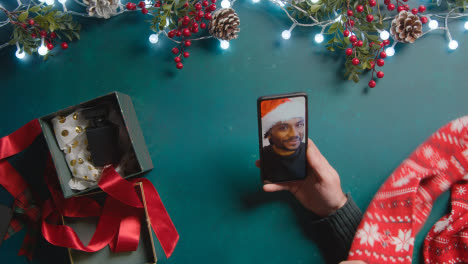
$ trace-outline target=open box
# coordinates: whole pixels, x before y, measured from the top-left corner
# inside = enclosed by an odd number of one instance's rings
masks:
[[[133,105],[130,97],[119,92],[114,92],[77,105],[69,107],[42,117],[38,119],[42,129],[55,166],[64,197],[67,198],[78,195],[97,189],[97,186],[91,187],[85,190],[79,191],[71,189],[68,183],[73,176],[69,168],[64,154],[60,148],[55,137],[54,129],[51,121],[54,117],[61,116],[66,116],[74,112],[78,109],[88,108],[93,106],[106,104],[114,111],[116,124],[119,128],[120,133],[118,146],[122,145],[120,141],[124,141],[128,147],[125,152],[132,155],[134,165],[129,170],[122,174],[122,177],[129,178],[143,174],[151,170],[153,166]]]
[[[141,183],[134,183],[135,189],[142,199],[145,213],[141,220],[142,221],[139,245],[136,251],[115,253],[110,250],[109,246],[106,247],[96,252],[88,252],[72,249],[68,249],[71,264],[80,264],[84,263],[89,264],[106,263],[121,264],[156,264],[157,260],[154,246],[154,242],[151,229],[151,225],[147,210],[147,206],[144,193],[143,187]],[[69,226],[75,230],[80,239],[84,244],[88,244],[96,228],[98,221],[98,217],[80,218],[67,218],[62,217],[63,224]],[[103,192],[95,192],[86,196],[92,198],[102,205],[107,194]]]

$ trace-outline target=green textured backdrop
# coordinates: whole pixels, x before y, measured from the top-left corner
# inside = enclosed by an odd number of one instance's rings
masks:
[[[281,31],[291,26],[275,6],[265,2],[254,5],[248,0],[235,5],[241,20],[241,34],[226,51],[220,50],[215,40],[193,43],[183,71],[175,69],[171,53],[172,43],[163,37],[157,45],[150,45],[148,38],[150,31],[141,14],[136,13],[97,22],[91,18],[82,32],[82,41],[71,43],[68,50],[43,63],[40,58],[30,58],[20,61],[15,58],[13,47],[0,51],[0,136],[7,135],[30,120],[80,102],[116,90],[131,95],[155,168],[147,177],[154,183],[180,234],[180,241],[172,257],[167,261],[158,245],[157,252],[161,263],[319,263],[325,262],[316,244],[303,230],[301,208],[288,193],[266,194],[261,191],[260,174],[254,163],[258,156],[256,98],[262,95],[299,91],[306,91],[309,97],[309,135],[340,174],[344,191],[351,193],[363,211],[381,184],[400,163],[427,137],[440,126],[453,119],[468,113],[467,100],[468,96],[466,68],[468,56],[467,37],[461,22],[451,24],[453,35],[460,45],[456,52],[447,52],[447,41],[441,32],[431,33],[411,45],[399,46],[394,57],[386,59],[385,76],[373,90],[366,89],[367,77],[359,84],[342,80],[342,54],[331,56],[323,47],[313,43],[314,32],[296,29],[288,42],[280,39]],[[27,263],[24,257],[16,256],[22,240],[23,232],[2,244],[0,255],[3,263]],[[446,210],[447,193],[438,203],[429,221],[432,225]],[[423,237],[422,233],[416,240],[415,259],[419,259],[419,250]],[[6,37],[6,29],[0,29],[0,36]]]

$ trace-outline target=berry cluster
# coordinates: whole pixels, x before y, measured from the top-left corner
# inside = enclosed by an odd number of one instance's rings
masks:
[[[349,41],[353,48],[347,48],[345,51],[346,56],[351,57],[354,53],[354,57],[351,61],[352,65],[357,66],[361,63],[357,55],[357,47],[362,47],[364,44],[363,40],[358,40],[358,37],[352,33],[354,28],[356,15],[352,9],[348,7],[346,14],[347,18],[347,22],[345,24],[345,29],[343,32],[343,37],[349,37]],[[385,63],[384,59],[387,57],[384,47],[389,45],[390,41],[387,39],[377,44],[373,42],[369,43],[369,48],[375,52],[375,57],[369,61],[372,72],[372,77],[368,84],[369,88],[373,88],[377,85],[374,79],[374,75],[378,78],[384,78],[384,72],[375,70],[375,64],[380,67],[383,67]],[[364,5],[359,4],[355,8],[355,12],[359,13],[359,17],[363,19],[361,13],[366,12],[365,20],[371,24],[374,19],[371,8],[376,6],[377,4],[376,0],[364,1]],[[401,2],[401,1],[406,2],[409,0],[396,0],[397,8],[398,13],[405,10],[409,11],[410,9],[408,5]],[[414,8],[410,11],[414,14],[423,13],[427,8],[422,5],[418,8]],[[395,8],[395,5],[391,3],[391,0],[385,0],[384,2],[388,10],[392,12]],[[427,17],[421,17],[421,23],[427,23]]]
[[[38,27],[34,29],[33,29],[31,34],[31,38],[36,39],[38,38],[38,33],[40,37],[44,39],[44,43],[46,46],[48,50],[51,50],[55,47],[53,43],[57,38],[58,37],[56,33],[57,32],[52,32],[48,33],[46,30],[42,30]],[[67,49],[68,47],[68,43],[63,41],[60,45],[62,49]],[[28,20],[29,25],[34,26],[34,22],[35,23],[33,19]]]

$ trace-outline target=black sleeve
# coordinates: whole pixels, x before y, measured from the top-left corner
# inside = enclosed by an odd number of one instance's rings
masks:
[[[337,263],[346,259],[354,237],[355,233],[362,218],[362,212],[352,199],[348,193],[348,200],[344,206],[329,216],[311,222],[311,226],[314,231],[316,239],[315,239],[323,252],[324,256],[328,263]]]

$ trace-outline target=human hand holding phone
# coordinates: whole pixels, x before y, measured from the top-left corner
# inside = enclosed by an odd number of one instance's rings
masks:
[[[307,176],[304,180],[280,183],[270,183],[263,186],[264,191],[269,192],[281,191],[286,190],[292,193],[301,203],[307,209],[322,217],[328,216],[340,208],[346,203],[347,199],[341,188],[339,175],[333,167],[329,164],[327,160],[320,152],[311,139],[308,139],[306,155],[307,164],[308,164]],[[260,162],[258,159],[256,165],[260,168]]]

